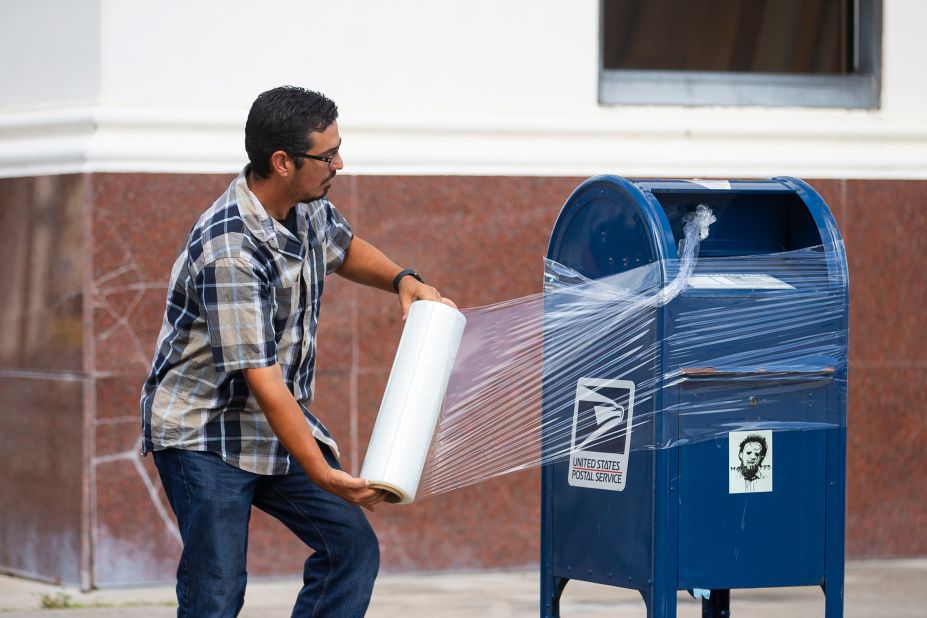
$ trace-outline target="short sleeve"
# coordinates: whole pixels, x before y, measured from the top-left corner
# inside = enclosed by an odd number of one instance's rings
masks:
[[[277,354],[273,320],[274,313],[272,291],[267,278],[244,257],[218,259],[203,267],[195,281],[201,307],[207,325],[213,359],[219,370],[228,372],[246,368],[270,366],[277,362]]]
[[[336,271],[342,264],[353,236],[352,229],[347,221],[330,202],[325,201],[324,218],[325,216],[323,238],[326,269],[326,274],[330,274]]]

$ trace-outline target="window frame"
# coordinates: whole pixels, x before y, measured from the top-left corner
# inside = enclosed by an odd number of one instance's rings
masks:
[[[842,75],[829,75],[682,71],[605,69],[603,65],[605,33],[604,16],[604,0],[599,1],[599,105],[763,106],[820,107],[862,109],[879,109],[881,96],[882,0],[854,0],[853,59],[853,73]]]

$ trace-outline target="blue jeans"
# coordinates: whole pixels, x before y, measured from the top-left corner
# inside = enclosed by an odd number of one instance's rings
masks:
[[[320,488],[310,481],[294,460],[287,475],[267,476],[250,473],[229,465],[215,453],[169,449],[155,452],[154,459],[168,498],[177,518],[183,543],[183,550],[177,574],[178,617],[203,618],[236,617],[243,604],[247,577],[246,562],[250,513],[252,504],[278,519],[315,552],[305,562],[302,587],[292,613],[292,617],[361,617],[365,614],[379,566],[379,547],[377,539],[361,509]],[[327,446],[319,444],[329,464],[338,468],[338,462]]]

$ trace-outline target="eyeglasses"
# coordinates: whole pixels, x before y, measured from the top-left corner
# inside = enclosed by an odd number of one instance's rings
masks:
[[[302,157],[320,161],[326,163],[330,167],[333,160],[340,154],[336,150],[333,154],[325,156],[316,155],[305,153],[290,153],[291,156],[296,157]]]

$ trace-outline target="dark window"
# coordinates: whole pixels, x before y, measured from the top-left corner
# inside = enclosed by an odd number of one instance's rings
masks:
[[[794,105],[849,107],[878,107],[878,72],[880,57],[881,4],[876,0],[601,0],[602,49],[600,99],[605,103],[677,104]]]

